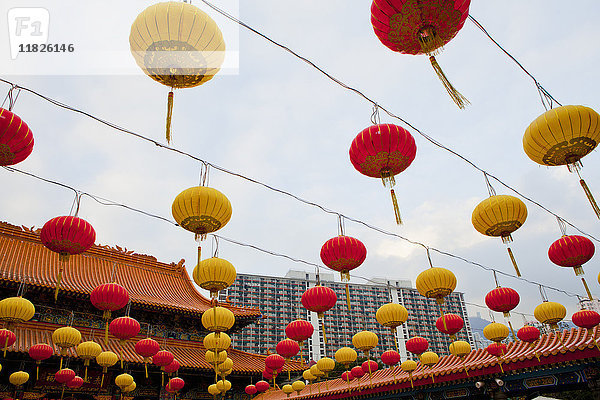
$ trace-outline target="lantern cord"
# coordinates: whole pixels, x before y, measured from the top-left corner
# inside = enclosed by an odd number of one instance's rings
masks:
[[[430,253],[430,249],[429,247],[425,247],[426,249],[427,258],[431,269],[432,267],[433,269],[433,266]]]
[[[493,275],[495,283],[497,288],[500,287],[498,280],[497,275],[495,270],[492,270]]]
[[[558,217],[557,216],[557,221],[559,226],[560,232],[561,230],[561,235],[564,236],[566,235],[566,224],[562,218]]]
[[[492,42],[514,62],[518,65],[520,69],[532,79],[540,95],[541,100],[542,104],[546,110],[551,109],[554,103],[562,107],[562,104],[555,99],[537,80],[530,72],[526,70],[522,64],[512,55],[499,44],[479,22],[471,15],[469,15],[469,19],[473,22],[475,26],[481,30]]]
[[[344,236],[345,232],[345,227],[344,218],[341,214],[337,214],[338,216],[338,235],[340,236]]]
[[[3,109],[7,99],[9,103],[8,111],[9,110],[11,112],[21,92],[21,88],[18,86],[14,84],[12,84],[10,89],[5,97],[1,106]],[[12,94],[15,90],[16,88],[16,95]]]
[[[496,192],[495,190],[489,181],[488,175],[485,171],[483,172],[486,183],[486,184],[488,191],[490,197],[495,196],[496,196]]]
[[[374,103],[373,107],[373,111],[371,117],[371,123],[375,125],[377,125],[381,123],[381,121],[379,111],[379,107],[377,103]]]
[[[577,297],[577,294],[555,287],[547,285],[521,277],[517,277],[513,275],[465,258],[461,256],[428,246],[420,242],[414,241],[398,234],[384,230],[368,223],[342,215],[343,218],[364,226],[385,235],[397,238],[414,245],[420,246],[427,250],[428,249],[442,255],[459,260],[467,264],[475,266],[487,271],[494,271],[498,274],[508,277],[517,279],[538,286],[542,286],[571,297]],[[251,248],[257,251],[274,256],[284,258],[294,262],[314,267],[318,273],[323,266],[312,262],[269,250],[253,245],[219,235],[211,234],[217,236],[223,241],[245,247]],[[179,226],[176,222],[170,219],[103,198],[82,191],[82,195],[86,195],[101,205],[120,207],[149,217],[161,220],[175,226]],[[3,166],[3,168],[11,172],[17,172],[42,181],[76,191],[76,189],[65,184],[38,176],[34,174],[11,167]],[[369,282],[379,284],[381,283],[356,274],[351,276]],[[138,265],[122,263],[132,268],[147,269]],[[597,241],[600,241],[592,236],[580,231],[583,234]],[[1,276],[9,276],[4,271]],[[152,270],[155,274],[163,272]],[[94,257],[87,254],[86,257]],[[165,272],[165,275],[172,276]],[[320,283],[320,277],[318,276],[318,280]]]

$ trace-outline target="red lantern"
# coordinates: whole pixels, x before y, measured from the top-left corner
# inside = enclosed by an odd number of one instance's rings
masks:
[[[490,355],[498,357],[502,357],[506,354],[507,350],[507,346],[503,343],[499,342],[496,342],[491,344],[486,347],[486,350]]]
[[[269,369],[265,369],[262,373],[262,377],[267,380],[270,380],[274,378],[273,370]]]
[[[301,298],[302,305],[309,311],[316,312],[322,324],[325,345],[327,341],[323,319],[324,313],[334,307],[337,301],[337,297],[334,291],[327,287],[317,285],[317,286],[307,289],[303,294]]]
[[[341,235],[328,240],[322,247],[320,254],[321,259],[326,266],[336,271],[340,272],[342,281],[346,283],[346,296],[348,309],[350,310],[350,300],[348,283],[350,279],[350,275],[349,271],[359,267],[364,261],[366,257],[366,248],[362,242],[357,239],[347,236]]]
[[[429,0],[410,1],[406,0],[374,0],[371,7],[371,20],[375,34],[385,46],[396,52],[415,55],[420,54],[427,54],[436,73],[454,102],[462,109],[468,103],[467,99],[457,91],[449,81],[435,59],[435,55],[439,53],[445,44],[455,37],[458,32],[463,26],[468,15],[470,0],[451,0],[447,1]]]
[[[286,336],[302,345],[304,341],[308,339],[313,335],[314,331],[314,326],[309,322],[301,319],[290,322],[285,329]]]
[[[417,336],[410,338],[406,343],[406,350],[416,355],[420,355],[428,349],[429,345],[428,341],[424,338],[419,336]]]
[[[349,153],[351,162],[357,171],[369,177],[382,178],[384,185],[393,188],[395,181],[394,176],[405,170],[412,162],[416,155],[416,145],[413,137],[405,128],[391,124],[377,124],[369,127],[360,132],[352,142]],[[391,188],[391,195],[397,223],[402,223],[395,193]]]
[[[59,268],[59,272],[56,283],[55,296],[56,300],[61,284],[63,269],[63,263],[68,261],[69,255],[76,255],[84,252],[90,248],[94,243],[96,234],[91,224],[80,218],[71,216],[60,216],[52,219],[45,223],[40,233],[40,240],[48,249],[59,254],[59,261],[61,261]]]
[[[364,361],[361,365],[362,370],[366,373],[371,373],[377,371],[378,367],[378,365],[376,361],[372,360],[366,360],[368,361]]]
[[[76,373],[72,370],[68,368],[64,368],[59,370],[59,371],[55,373],[55,381],[61,384],[65,384],[74,379],[76,375]]]
[[[537,341],[540,337],[540,333],[539,329],[533,326],[526,325],[519,329],[517,333],[517,337],[522,341],[530,344],[530,348],[533,348],[533,343]],[[535,351],[534,353],[539,362],[540,361],[539,356]]]
[[[256,390],[261,393],[266,392],[270,387],[269,383],[263,380],[259,381],[255,384],[255,386]]]
[[[160,346],[158,342],[150,338],[146,338],[138,341],[135,345],[134,349],[136,353],[144,358],[144,362],[146,378],[148,378],[147,364],[150,360],[150,358],[154,356],[160,350]]]
[[[351,371],[346,371],[342,373],[341,378],[344,381],[348,382],[354,379],[355,378]]]
[[[354,378],[359,379],[363,376],[365,375],[365,371],[363,370],[361,366],[354,366],[350,371],[350,372]]]
[[[283,367],[284,363],[285,365],[285,360],[281,355],[277,354],[271,354],[265,358],[265,366],[269,369],[276,371]]]
[[[279,342],[276,346],[276,352],[281,356],[288,360],[293,357],[297,355],[300,350],[298,343],[296,341],[289,339],[284,339]]]
[[[489,308],[493,311],[499,312],[503,312],[505,317],[509,318],[510,314],[509,312],[515,308],[520,302],[520,297],[517,291],[511,288],[501,287],[497,287],[488,293],[485,298],[485,302],[488,308]]]
[[[80,388],[83,384],[84,382],[83,378],[79,377],[80,376],[75,376],[74,378],[66,383],[67,387],[68,387],[71,389],[76,389]]]
[[[8,110],[0,108],[0,166],[14,165],[26,159],[32,152],[34,144],[33,134],[26,123],[22,121],[20,117]]]
[[[395,365],[399,362],[401,358],[399,353],[397,351],[393,350],[389,350],[384,352],[381,356],[381,361],[385,364],[389,366],[391,366]]]
[[[42,361],[47,359],[51,357],[54,353],[54,348],[47,344],[35,344],[30,347],[28,352],[31,358],[35,359],[37,364],[36,373],[36,380],[39,379],[39,366]]]
[[[245,388],[245,393],[251,396],[257,393],[257,389],[256,389],[255,385],[247,385]]]
[[[125,316],[114,319],[109,326],[109,330],[112,335],[116,337],[120,340],[120,353],[121,367],[123,367],[122,347],[128,339],[132,338],[139,334],[141,329],[140,325],[138,321],[128,316]]]
[[[555,264],[562,267],[570,267],[574,269],[576,277],[584,274],[582,265],[591,259],[595,252],[595,247],[592,241],[584,236],[574,235],[564,235],[550,246],[548,253],[549,259]],[[585,280],[582,276],[582,282],[591,301],[593,298]]]
[[[443,315],[437,319],[436,324],[437,329],[441,332],[445,334],[450,335],[451,340],[456,340],[456,333],[462,329],[464,325],[464,321],[459,315],[455,314],[448,313]]]
[[[16,334],[11,331],[7,329],[0,329],[0,345],[2,345],[4,354],[3,356],[6,357],[6,354],[8,347],[12,346],[16,341]]]
[[[182,389],[185,385],[185,381],[182,379],[178,377],[174,377],[169,380],[168,384],[172,390],[176,392]]]
[[[169,364],[165,366],[164,367],[164,372],[171,374],[177,371],[180,367],[180,363],[175,359],[173,359],[173,361]]]
[[[156,365],[160,367],[162,371],[161,378],[161,385],[165,384],[164,383],[164,371],[165,367],[172,363],[174,359],[174,355],[170,352],[165,350],[161,350],[156,353],[152,358],[152,362]]]
[[[93,306],[98,309],[103,311],[103,319],[106,321],[105,326],[105,342],[108,342],[108,322],[111,316],[111,312],[121,309],[127,305],[129,301],[129,295],[126,289],[116,283],[105,283],[94,288],[90,294],[90,300]]]
[[[593,328],[600,324],[600,314],[595,311],[591,310],[580,310],[572,315],[572,321],[576,326],[587,329],[588,333],[593,334]]]

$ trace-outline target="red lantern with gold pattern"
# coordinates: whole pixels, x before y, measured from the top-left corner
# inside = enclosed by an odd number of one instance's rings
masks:
[[[180,368],[180,363],[176,360],[178,359],[173,359],[173,361],[169,364],[165,366],[164,367],[164,372],[171,374],[175,372]]]
[[[3,356],[6,357],[6,352],[8,348],[9,347],[13,345],[16,341],[16,337],[15,333],[10,330],[6,329],[0,329],[0,346],[2,346],[3,352]]]
[[[83,384],[84,382],[83,378],[79,377],[80,376],[75,376],[73,379],[66,383],[67,387],[68,387],[71,389],[76,389],[80,388]]]
[[[269,383],[263,380],[260,380],[262,381],[258,381],[255,385],[255,389],[256,388],[258,392],[262,393],[267,391],[270,387]]]
[[[438,318],[436,322],[436,328],[441,332],[445,334],[450,335],[451,340],[456,340],[456,333],[462,329],[464,325],[464,321],[459,315],[455,314],[447,313]]]
[[[337,301],[337,296],[334,291],[330,288],[317,284],[317,285],[306,290],[301,297],[301,303],[308,311],[316,312],[322,324],[325,344],[327,343],[325,332],[323,319],[324,317],[324,313],[334,307]]]
[[[578,327],[587,329],[588,333],[593,333],[593,328],[600,324],[600,315],[598,312],[591,310],[582,310],[575,312],[572,316],[572,322]]]
[[[507,350],[507,348],[506,344],[500,342],[496,342],[491,344],[486,347],[486,350],[490,355],[498,357],[502,357],[506,354]]]
[[[428,341],[424,338],[419,336],[415,336],[406,341],[406,350],[416,355],[420,355],[428,349],[429,345]]]
[[[161,387],[164,383],[164,371],[165,367],[172,363],[174,359],[174,355],[170,351],[162,350],[156,353],[152,358],[152,363],[160,367],[162,371],[161,376]]]
[[[33,152],[34,140],[33,135],[27,124],[18,116],[10,111],[0,107],[0,166],[5,166],[14,165],[26,159]]]
[[[133,318],[126,316],[114,319],[110,324],[109,329],[110,333],[114,336],[119,339],[120,345],[120,352],[121,368],[123,365],[122,348],[125,343],[128,339],[132,338],[139,334],[141,327],[138,321]]]
[[[61,369],[55,373],[55,381],[61,384],[65,384],[75,378],[76,374],[72,369],[66,368],[62,368],[64,369]]]
[[[517,337],[522,341],[528,343],[532,343],[538,340],[540,336],[540,332],[538,328],[533,326],[527,325],[519,329],[517,333]]]
[[[354,366],[350,371],[351,375],[352,373],[353,378],[359,379],[363,376],[365,375],[365,371],[363,370],[361,366]]]
[[[47,359],[51,357],[54,353],[54,348],[50,345],[43,343],[39,343],[41,344],[36,344],[31,346],[28,351],[30,357],[36,360],[36,366],[37,364],[36,373],[36,379],[39,379],[39,366],[42,361]]]
[[[174,377],[169,380],[168,384],[171,389],[176,392],[182,389],[185,385],[185,381],[182,379],[178,377]]]
[[[312,336],[314,332],[314,328],[312,324],[305,320],[298,319],[289,323],[286,327],[285,332],[287,337],[299,343],[300,349],[301,365],[304,365],[302,350],[303,345],[304,341],[308,340]]]
[[[397,351],[393,350],[388,350],[381,354],[381,361],[385,364],[389,366],[391,366],[395,365],[399,362],[401,358],[399,353]]]
[[[592,241],[584,236],[576,235],[564,235],[559,239],[552,243],[548,251],[548,258],[555,264],[562,267],[573,268],[576,276],[580,276],[584,274],[582,265],[590,260],[593,256],[595,252],[595,247]],[[590,300],[594,299],[585,280],[582,276],[582,281]]]
[[[122,286],[114,282],[112,283],[108,283],[102,284],[93,289],[90,295],[90,300],[92,304],[96,308],[103,311],[103,318],[105,321],[105,342],[108,342],[108,333],[109,321],[111,317],[111,312],[121,309],[127,305],[129,301],[129,295],[127,290]]]
[[[505,317],[509,317],[510,313],[509,312],[515,308],[520,302],[520,297],[517,291],[511,288],[501,287],[497,287],[488,293],[485,298],[485,302],[488,308],[494,311],[503,313]]]
[[[252,396],[257,393],[257,389],[256,389],[255,385],[247,385],[245,388],[245,393],[251,396]]]
[[[279,342],[276,346],[276,352],[281,356],[288,360],[297,355],[300,350],[299,345],[296,341],[289,339],[284,339]]]
[[[367,253],[366,248],[362,242],[357,239],[347,236],[341,235],[328,240],[322,247],[320,254],[321,259],[326,266],[333,270],[340,272],[342,281],[346,283],[346,292],[347,306],[350,311],[350,300],[348,283],[350,280],[350,271],[358,267],[364,262]]]
[[[405,170],[412,162],[416,155],[416,145],[413,137],[407,130],[399,126],[391,124],[378,124],[369,127],[360,132],[353,141],[349,150],[350,160],[357,171],[367,176],[382,179],[384,186],[391,187],[391,194],[397,225],[402,223],[396,196],[393,187],[395,183],[395,176]]]
[[[154,356],[160,350],[160,346],[158,342],[150,338],[140,339],[135,345],[134,348],[135,352],[144,358],[144,362],[146,378],[148,378],[147,364],[150,360],[150,358]]]
[[[371,21],[375,34],[384,45],[393,51],[411,55],[427,54],[435,71],[448,93],[456,104],[462,109],[469,101],[457,91],[449,81],[434,57],[442,50],[444,45],[454,38],[463,26],[468,16],[470,0],[374,0],[371,7]]]
[[[63,269],[63,263],[68,261],[70,255],[75,255],[83,253],[93,245],[96,237],[96,234],[91,224],[80,218],[72,216],[56,217],[46,222],[40,232],[40,239],[44,246],[50,250],[59,254],[59,259],[60,263],[58,276],[56,281],[55,298],[56,300],[61,284]]]
[[[279,369],[283,367],[285,363],[285,360],[281,355],[277,354],[271,354],[265,358],[265,365],[268,369],[272,370],[276,373]]]

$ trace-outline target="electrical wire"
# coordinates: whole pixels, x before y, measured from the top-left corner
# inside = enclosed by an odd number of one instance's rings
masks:
[[[33,178],[41,180],[47,183],[54,184],[92,198],[100,204],[120,207],[146,216],[164,221],[176,226],[179,226],[176,222],[162,216],[154,214],[120,203],[105,199],[77,189],[69,185],[49,179],[41,177],[35,174],[23,171],[13,167],[9,167],[5,166],[4,169],[13,172],[21,173]],[[429,247],[419,242],[413,241],[395,234],[388,232],[387,234],[397,236],[411,243],[417,244],[426,248],[444,255],[458,259],[468,264],[480,267],[485,270],[499,274],[528,283],[564,294],[570,297],[575,297],[580,298],[577,294],[521,277],[515,276],[495,269],[454,254]],[[251,248],[260,252],[274,256],[287,259],[293,262],[300,263],[317,268],[319,270],[328,270],[321,265],[284,254],[264,249],[258,246],[246,243],[219,235],[213,233],[210,235],[224,241],[240,246]],[[362,276],[351,274],[351,276],[360,279],[377,284],[378,282]],[[148,269],[150,272],[155,270]],[[364,223],[358,220],[359,223]]]

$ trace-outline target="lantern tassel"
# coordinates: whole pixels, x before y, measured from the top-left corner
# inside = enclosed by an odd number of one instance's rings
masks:
[[[502,373],[504,373],[504,371],[502,365],[502,361],[500,358],[499,362],[499,366]]]
[[[396,351],[399,352],[398,341],[397,342],[396,332],[397,334],[396,328],[391,328],[391,333],[393,337],[394,342]]]
[[[199,264],[201,260],[201,247],[199,244],[197,254],[197,264]]]
[[[39,380],[39,363],[37,363],[36,372],[36,381]]]
[[[62,389],[61,396],[61,400],[62,400],[64,396],[64,390],[65,392],[64,384]]]
[[[455,103],[460,109],[464,109],[466,105],[470,104],[466,97],[461,94],[451,83],[437,62],[437,61],[433,55],[429,57],[429,59],[431,64],[439,79],[450,96]]]
[[[102,388],[103,387],[104,377],[105,376],[104,371],[101,378],[101,383],[100,387]]]
[[[589,188],[586,183],[583,179],[580,179],[580,183],[597,217],[600,219],[600,208],[596,202]]]
[[[145,375],[146,379],[148,379],[148,375],[147,362],[144,363],[145,369]]]
[[[6,358],[6,355],[8,346],[8,342],[9,338],[7,334],[7,337],[6,337],[4,346],[3,351],[3,357]]]
[[[463,369],[467,377],[469,377],[468,371],[466,365],[465,360],[464,362],[464,357],[463,360]]]
[[[585,279],[585,278],[582,277],[581,279],[588,296],[590,300],[593,300],[593,297]]]
[[[521,274],[517,265],[516,260],[510,247],[507,247],[508,253],[513,265],[516,272],[517,277],[521,277]]]
[[[431,367],[429,367],[430,374],[431,380],[432,378],[432,383],[435,383],[434,376],[433,372],[431,371]]]
[[[321,324],[323,333],[324,343],[326,346],[327,342],[326,332],[325,329],[324,318],[325,317],[321,318]]]
[[[63,356],[61,355],[59,367],[59,370],[62,369],[63,361]]]
[[[166,138],[167,144],[170,144],[171,138],[171,123],[172,117],[173,103],[173,99],[174,95],[173,90],[171,90],[168,95],[167,107],[166,128]]]
[[[396,221],[396,222],[398,225],[402,225],[402,221],[398,204],[397,199],[395,193],[393,189],[390,190],[393,205]]]
[[[349,285],[350,284],[346,283],[345,288],[346,293],[347,307],[349,311],[351,311],[350,296],[349,289]]]
[[[59,291],[61,284],[63,270],[62,265],[59,269],[55,291],[54,296],[54,300],[57,301],[57,299]],[[62,253],[59,257],[59,259],[63,256]],[[66,257],[67,257],[68,260],[68,254]],[[60,260],[63,261],[65,260]]]
[[[412,376],[412,372],[409,372],[409,376],[411,387],[411,388],[415,388],[414,387]]]
[[[301,366],[304,367],[303,352],[303,342],[301,342],[302,344],[300,347],[300,352],[301,362]]]
[[[84,381],[87,381],[88,374],[87,371],[88,373],[88,368],[86,364],[85,368],[84,377]]]
[[[513,341],[516,341],[516,337],[511,321],[507,319],[513,339]]]

